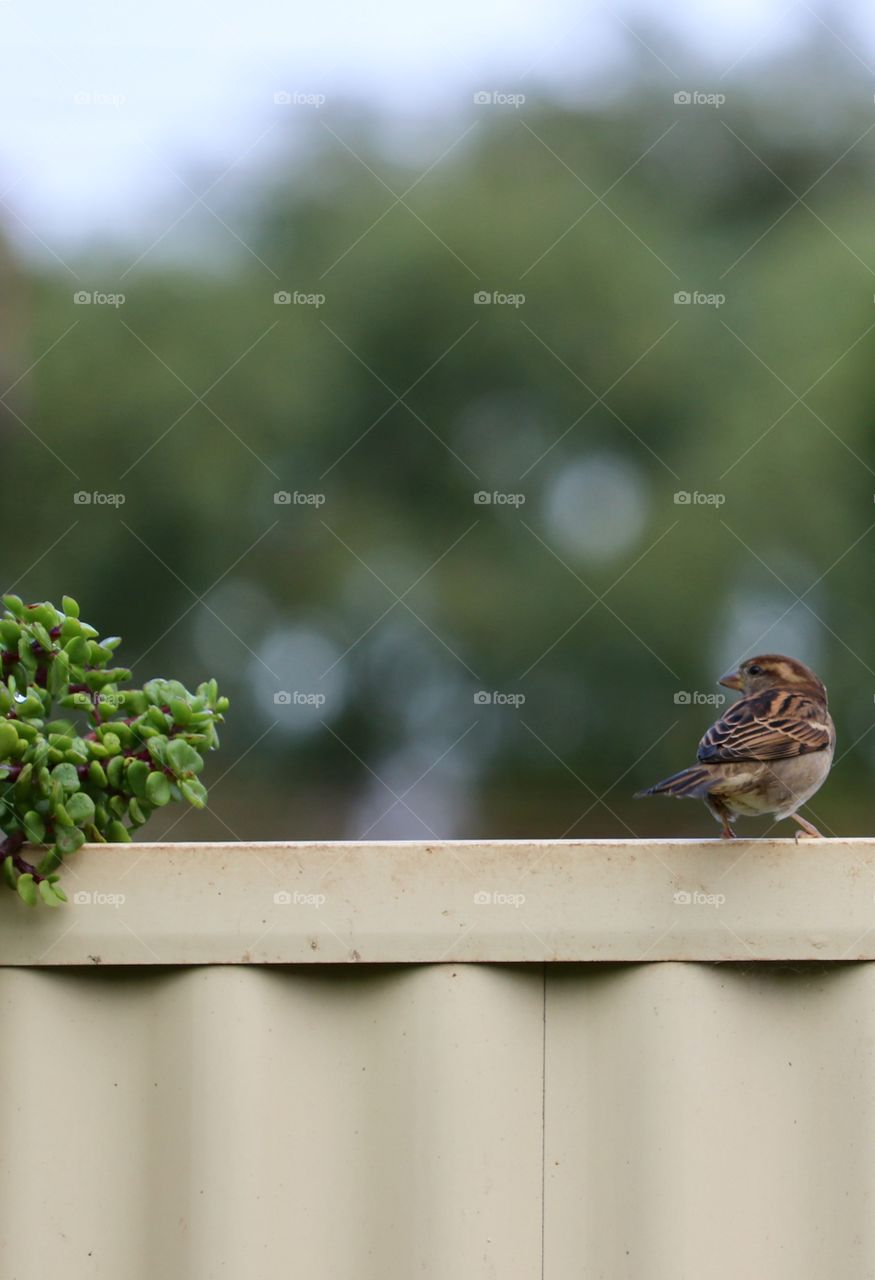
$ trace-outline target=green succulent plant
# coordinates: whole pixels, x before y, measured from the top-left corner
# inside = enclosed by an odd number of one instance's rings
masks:
[[[198,775],[203,767],[203,752],[218,747],[218,727],[229,701],[219,695],[215,679],[201,684],[193,694],[178,681],[155,678],[140,688],[123,687],[131,678],[130,670],[112,665],[120,637],[99,638],[97,629],[80,620],[77,601],[65,596],[60,610],[49,603],[25,604],[16,595],[6,595],[0,622],[0,808],[0,864],[5,882],[30,906],[41,900],[52,907],[67,900],[57,874],[63,858],[87,842],[128,842],[155,810],[179,799],[203,809],[208,794]],[[38,857],[25,856],[32,845]]]

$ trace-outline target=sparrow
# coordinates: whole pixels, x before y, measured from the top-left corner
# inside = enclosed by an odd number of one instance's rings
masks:
[[[722,827],[721,836],[728,839],[736,837],[729,821],[739,816],[774,814],[777,820],[791,817],[800,827],[797,840],[804,834],[820,839],[820,832],[796,812],[820,787],[830,771],[835,745],[835,729],[827,707],[827,690],[815,673],[799,661],[782,655],[768,654],[748,659],[720,679],[720,684],[743,694],[703,736],[698,748],[696,765],[686,768],[636,795],[664,794],[702,799]]]

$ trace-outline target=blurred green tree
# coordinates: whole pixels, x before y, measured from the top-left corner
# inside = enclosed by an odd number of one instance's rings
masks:
[[[231,696],[227,777],[211,788],[210,814],[176,826],[175,835],[270,837],[713,833],[699,807],[631,801],[635,788],[689,762],[714,710],[715,679],[730,661],[756,650],[787,650],[812,663],[828,682],[840,735],[836,773],[814,802],[819,826],[840,833],[866,830],[873,751],[874,615],[866,597],[875,487],[872,360],[875,278],[870,122],[857,75],[830,60],[830,101],[809,100],[805,50],[752,81],[727,80],[723,107],[676,103],[672,87],[639,81],[604,105],[481,106],[424,137],[415,162],[387,144],[380,122],[343,106],[289,132],[288,147],[259,185],[220,207],[234,233],[220,262],[193,254],[184,268],[147,253],[135,266],[105,251],[75,264],[78,281],[58,269],[29,269],[21,303],[28,348],[16,357],[2,430],[15,470],[1,513],[9,588],[39,599],[70,591],[96,621],[123,628],[138,680],[171,670],[183,680],[214,673]],[[126,297],[120,306],[74,303],[78,288]]]

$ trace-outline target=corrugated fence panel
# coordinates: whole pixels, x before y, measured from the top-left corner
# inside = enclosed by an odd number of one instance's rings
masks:
[[[796,846],[786,843],[530,845],[184,847],[166,852],[88,850],[76,865],[82,907],[30,913],[12,894],[0,903],[0,1280],[710,1280],[875,1280],[875,916],[872,905],[873,840]]]
[[[875,969],[868,962],[805,973],[677,964],[555,968],[544,970],[448,965],[398,969],[5,970],[0,973],[2,1121],[2,1275],[9,1280],[114,1280],[311,1277],[315,1280],[538,1279],[552,1280],[856,1280],[875,1275],[875,1226],[872,1222]]]
[[[543,970],[437,966],[405,969],[277,970],[225,967],[169,970],[0,971],[2,1170],[0,1177],[0,1272],[5,1280],[212,1280],[223,1275],[238,1280],[390,1280],[394,1277],[538,1277],[541,1263]]]
[[[875,1060],[875,966],[857,963],[812,971],[663,964],[549,972],[547,1003],[547,1167],[545,1275],[554,1280],[860,1280],[875,1276]]]

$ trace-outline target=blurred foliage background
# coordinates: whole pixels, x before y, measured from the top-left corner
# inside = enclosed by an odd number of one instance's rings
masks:
[[[811,663],[827,682],[840,737],[835,773],[807,811],[830,834],[868,833],[875,754],[875,606],[871,601],[875,475],[875,248],[872,73],[826,34],[771,61],[718,77],[674,49],[685,84],[630,48],[629,79],[598,99],[559,100],[527,88],[525,103],[478,102],[402,132],[355,102],[275,106],[275,147],[259,175],[183,174],[193,193],[145,239],[119,235],[63,261],[4,250],[0,419],[7,467],[1,513],[5,585],[30,599],[78,597],[86,620],[126,639],[120,654],[140,681],[161,674],[194,683],[214,674],[233,702],[220,755],[209,761],[210,811],[166,819],[175,839],[716,835],[702,806],[632,798],[633,791],[692,761],[725,667],[752,652],[787,651]],[[125,295],[123,305],[75,302],[78,291]],[[724,95],[722,105],[674,100],[681,91]],[[311,301],[274,302],[282,290]]]

